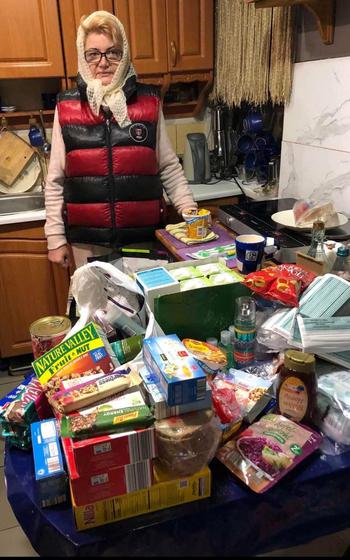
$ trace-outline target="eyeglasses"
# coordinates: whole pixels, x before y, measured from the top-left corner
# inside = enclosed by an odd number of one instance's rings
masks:
[[[111,48],[106,51],[102,52],[97,49],[90,49],[84,53],[85,59],[88,64],[99,64],[103,56],[107,59],[109,63],[113,64],[121,61],[123,54],[121,50],[113,48]]]

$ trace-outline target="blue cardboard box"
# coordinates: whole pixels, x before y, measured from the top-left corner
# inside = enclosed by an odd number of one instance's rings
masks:
[[[168,405],[173,406],[184,404],[200,400],[205,399],[206,395],[206,374],[199,364],[182,343],[176,334],[172,334],[166,336],[152,337],[144,340],[143,345],[143,354],[144,362],[147,368],[151,373],[155,373],[158,377]]]
[[[66,501],[67,493],[67,475],[64,469],[61,449],[57,429],[56,419],[49,419],[31,424],[31,432],[33,452],[35,477],[38,497],[41,507],[49,507]]]
[[[146,367],[140,369],[139,374],[143,382],[144,394],[153,410],[154,417],[159,420],[173,416],[185,414],[197,410],[210,409],[212,406],[211,390],[208,384],[206,386],[206,391],[205,398],[197,401],[180,405],[170,406],[167,404],[165,396],[158,377],[155,373],[150,373]]]

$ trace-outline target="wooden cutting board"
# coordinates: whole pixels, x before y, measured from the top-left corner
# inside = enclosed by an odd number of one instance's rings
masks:
[[[6,131],[0,135],[0,180],[9,187],[13,184],[22,171],[28,164],[34,155],[34,151],[31,146],[18,136],[10,131]]]

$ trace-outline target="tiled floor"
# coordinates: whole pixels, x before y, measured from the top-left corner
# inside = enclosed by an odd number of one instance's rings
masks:
[[[7,500],[5,483],[3,473],[3,442],[0,438],[0,557],[8,556],[11,557],[38,557],[38,555],[31,545],[18,523]],[[350,544],[350,529],[325,537],[312,541],[306,544],[287,549],[274,551],[260,556],[263,557],[269,556],[274,557],[298,557],[302,556],[315,557],[321,556],[342,557]],[[5,395],[13,388],[17,386],[21,381],[21,376],[14,377],[8,376],[6,372],[0,372],[0,398]]]

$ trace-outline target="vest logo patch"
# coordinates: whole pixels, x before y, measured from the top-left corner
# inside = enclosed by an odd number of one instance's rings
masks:
[[[132,125],[131,124],[129,131],[129,136],[136,142],[145,142],[148,136],[148,130],[146,126],[142,123],[136,123]]]

